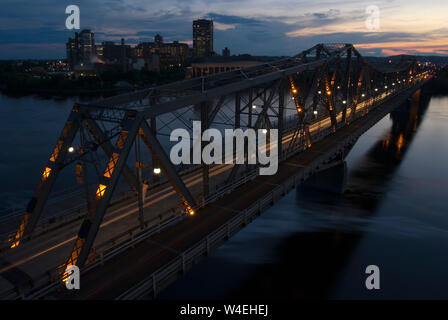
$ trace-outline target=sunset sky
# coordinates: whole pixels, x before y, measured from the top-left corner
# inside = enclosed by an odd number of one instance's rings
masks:
[[[348,0],[343,1],[329,0],[325,1],[263,0],[104,0],[76,1],[46,0],[35,1],[13,0],[1,0],[0,23],[0,59],[23,58],[65,58],[65,42],[75,31],[65,29],[65,7],[71,4],[79,5],[81,12],[81,29],[88,28],[95,32],[96,42],[125,38],[128,43],[135,44],[141,41],[151,41],[156,33],[163,35],[166,41],[176,40],[192,44],[192,20],[199,18],[212,18],[215,23],[215,49],[219,54],[224,47],[229,47],[232,54],[247,53],[258,55],[292,55],[321,42],[332,42],[354,43],[364,55],[425,54],[448,55],[448,0],[425,0],[360,1]],[[366,7],[376,5],[380,10],[380,30],[368,30],[365,24],[367,18]]]

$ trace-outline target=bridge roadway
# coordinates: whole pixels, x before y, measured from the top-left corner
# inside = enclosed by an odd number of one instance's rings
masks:
[[[279,186],[292,177],[299,176],[305,179],[344,148],[353,144],[366,131],[396,107],[402,103],[417,89],[418,85],[383,103],[380,108],[376,108],[369,112],[368,116],[359,118],[347,126],[313,144],[312,147],[280,163],[278,173],[273,176],[258,176],[253,180],[241,186],[228,195],[201,209],[193,216],[169,228],[149,239],[141,242],[131,249],[105,264],[83,275],[81,282],[81,290],[71,291],[62,288],[53,294],[54,299],[113,299],[119,296],[125,291],[141,282],[156,271],[162,268],[209,235],[212,231],[220,228],[233,218],[245,210],[259,199],[269,194],[275,186]]]

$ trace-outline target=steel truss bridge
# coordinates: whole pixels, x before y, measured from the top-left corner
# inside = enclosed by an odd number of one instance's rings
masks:
[[[116,282],[116,297],[135,298],[150,293],[154,294],[195,263],[200,255],[206,254],[250,221],[266,207],[309,176],[345,156],[359,136],[432,77],[434,71],[415,61],[405,61],[381,70],[369,64],[351,44],[319,44],[295,56],[247,68],[145,89],[104,99],[94,103],[74,105],[45,167],[34,195],[28,204],[17,230],[4,239],[0,260],[0,274],[9,275],[9,282],[1,296],[5,298],[39,298],[50,294],[65,295],[61,290],[68,266],[77,265],[86,277],[128,255],[143,242],[158,249],[152,274],[140,275],[139,281]],[[202,133],[209,128],[226,129],[262,129],[266,134],[273,128],[278,129],[279,172],[274,176],[258,176],[258,165],[236,164],[207,164],[174,165],[170,160],[169,151],[174,142],[169,141],[170,131],[176,128],[184,128],[192,134],[192,123],[200,120]],[[59,187],[56,179],[66,172],[79,182],[76,204],[83,208],[59,219],[55,209],[50,213],[45,209],[52,190]],[[52,267],[31,275],[26,269],[26,263],[36,266],[39,260]],[[183,232],[194,229],[195,223],[202,226],[196,235],[192,231],[183,237]],[[247,199],[240,199],[241,192],[247,192]],[[71,230],[62,232],[68,224]],[[47,258],[49,251],[56,253]],[[202,142],[201,150],[208,144]]]

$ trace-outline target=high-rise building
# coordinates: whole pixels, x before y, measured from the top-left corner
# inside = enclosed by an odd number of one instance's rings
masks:
[[[90,31],[92,30],[85,29],[80,32],[79,36],[79,40],[81,52],[81,61],[86,62],[90,62],[93,57],[94,59],[95,53],[95,48],[94,33]]]
[[[73,68],[76,64],[78,64],[80,60],[79,45],[79,34],[75,32],[75,38],[69,38],[67,43],[66,45],[67,57],[67,61],[69,65]]]
[[[211,56],[214,54],[213,45],[213,20],[200,19],[193,21],[193,44],[194,56],[199,57]]]
[[[66,45],[67,53],[67,59],[69,63],[72,67],[77,64],[82,63],[88,63],[92,61],[96,56],[96,52],[94,38],[94,33],[87,29],[85,29],[79,33],[75,33],[75,38],[69,38]]]

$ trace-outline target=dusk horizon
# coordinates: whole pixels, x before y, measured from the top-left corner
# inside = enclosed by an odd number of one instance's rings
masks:
[[[235,54],[245,54],[275,56],[291,56],[318,43],[351,43],[367,56],[389,56],[401,54],[446,56],[448,52],[448,29],[441,27],[448,9],[446,2],[434,1],[423,3],[415,0],[379,1],[373,3],[379,10],[380,27],[375,30],[367,30],[365,23],[367,17],[366,8],[372,4],[368,1],[325,1],[309,2],[303,1],[245,1],[241,3],[230,0],[208,2],[202,1],[154,1],[150,2],[136,1],[75,1],[80,9],[80,29],[89,29],[94,32],[98,43],[105,41],[119,42],[123,37],[127,44],[135,45],[140,42],[151,41],[155,34],[162,34],[166,40],[192,44],[191,22],[198,18],[213,19],[215,28],[215,46],[219,51],[227,47]],[[28,3],[24,1],[7,0],[2,2],[0,41],[0,59],[62,59],[65,55],[65,42],[76,30],[66,30],[65,25],[65,9],[68,4],[56,0]],[[428,11],[432,11],[431,17],[423,15]]]

